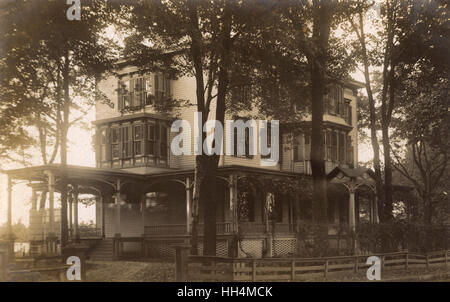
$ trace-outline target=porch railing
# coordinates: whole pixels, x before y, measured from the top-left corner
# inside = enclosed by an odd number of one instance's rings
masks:
[[[144,235],[187,235],[187,229],[185,224],[161,224],[157,225],[148,225],[144,227]],[[266,223],[240,222],[239,226],[241,230],[244,234],[264,234],[266,231]],[[271,224],[268,225],[269,229],[269,232],[273,232],[278,234],[282,234],[289,233],[293,232],[293,225],[288,223],[276,223],[275,225]],[[216,225],[216,230],[217,234],[221,235],[232,234],[232,226],[231,222],[217,222]],[[204,225],[205,224],[201,223],[198,226],[198,233],[203,235]]]
[[[165,224],[163,225],[149,225],[144,227],[144,235],[187,235],[187,229],[185,224]],[[221,235],[226,234],[230,234],[232,230],[230,222],[217,222],[216,225],[216,232]],[[204,225],[199,223],[198,228],[198,233],[201,234],[203,233]]]
[[[240,222],[239,225],[240,228],[243,233],[256,234],[266,233],[266,230],[270,233],[285,234],[290,233],[294,231],[294,225],[289,223],[270,223],[266,225],[265,223],[242,222]]]
[[[80,226],[79,229],[79,234],[81,238],[95,238],[102,237],[102,230],[101,228],[85,227]]]

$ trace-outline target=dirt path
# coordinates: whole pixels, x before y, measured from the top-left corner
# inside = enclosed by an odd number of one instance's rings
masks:
[[[152,262],[113,261],[88,261],[89,266],[86,275],[87,281],[98,282],[161,282],[174,281],[174,264],[170,263]]]

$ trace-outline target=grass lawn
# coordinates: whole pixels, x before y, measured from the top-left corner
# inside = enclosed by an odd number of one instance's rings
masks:
[[[124,261],[88,261],[87,281],[98,282],[166,282],[175,281],[174,270],[174,264],[169,262],[146,262]],[[440,267],[432,267],[427,270],[423,268],[400,269],[382,270],[381,275],[381,281],[450,281],[449,272],[450,274],[450,268]],[[361,270],[357,273],[331,273],[326,281],[322,276],[312,279],[298,280],[301,281],[325,281],[338,282],[342,281],[353,282],[362,282],[367,281],[365,270]]]

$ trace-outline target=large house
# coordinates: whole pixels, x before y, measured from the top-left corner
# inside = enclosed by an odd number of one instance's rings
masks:
[[[192,225],[192,196],[195,162],[195,155],[174,155],[170,148],[172,139],[179,134],[170,130],[174,116],[155,110],[155,103],[164,101],[165,97],[188,100],[195,105],[195,78],[187,77],[171,80],[158,73],[144,73],[136,67],[122,64],[117,72],[101,81],[97,87],[113,102],[114,106],[97,103],[95,124],[96,168],[69,166],[63,169],[60,165],[41,166],[8,171],[9,179],[25,179],[30,181],[33,192],[31,215],[35,252],[54,252],[58,250],[63,222],[67,223],[71,239],[82,240],[88,235],[78,224],[78,195],[91,194],[96,196],[96,230],[90,230],[88,238],[97,238],[97,245],[92,252],[92,257],[105,258],[135,253],[148,257],[168,256],[174,252],[170,245],[189,242]],[[312,212],[309,197],[311,185],[309,118],[296,124],[285,125],[280,120],[280,155],[277,163],[269,166],[260,165],[265,156],[246,152],[242,155],[221,155],[218,168],[217,207],[217,255],[245,257],[278,256],[296,254],[301,247],[297,233],[298,223],[309,220]],[[330,194],[328,214],[330,224],[353,228],[360,219],[377,220],[376,202],[355,199],[354,189],[366,182],[369,170],[355,167],[358,161],[357,112],[357,89],[362,88],[361,82],[349,80],[341,85],[334,86],[326,97],[326,111],[324,115],[324,132],[326,168],[330,181],[342,184],[349,189],[342,194]],[[55,219],[54,194],[61,189],[63,178],[69,184],[68,219]],[[193,125],[196,106],[181,107],[177,117]],[[200,236],[199,253],[202,249],[203,218],[200,213],[199,232]],[[38,204],[38,197],[44,192],[48,195],[47,202]],[[249,146],[249,136],[246,131],[245,146]],[[225,128],[225,139],[236,138],[232,135],[228,136]],[[194,130],[191,126],[191,138]]]

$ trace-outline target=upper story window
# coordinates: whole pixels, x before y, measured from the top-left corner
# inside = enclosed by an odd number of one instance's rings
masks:
[[[352,110],[351,101],[348,99],[344,99],[344,104],[345,102],[344,109],[344,118],[347,124],[352,125]]]
[[[267,148],[271,148],[272,136],[272,131],[271,122],[267,122],[269,123],[266,123],[267,130],[264,130],[262,131],[266,131],[267,135],[267,143],[266,141]],[[261,158],[270,158],[271,153],[270,155],[270,153],[266,155],[261,155]],[[262,127],[263,129],[266,127]]]
[[[325,153],[325,160],[342,163],[351,164],[353,163],[353,149],[351,136],[347,135],[346,131],[341,131],[332,129],[328,129],[323,132],[323,141]],[[294,136],[293,143],[293,161],[296,162],[310,159],[310,152],[311,148],[310,137],[307,133],[301,133]]]
[[[332,115],[336,115],[339,110],[339,103],[341,103],[343,99],[343,94],[342,89],[341,87],[337,85],[333,85],[330,89],[328,93],[324,96],[324,104],[325,102],[327,108],[327,112]]]
[[[154,73],[156,74],[134,77],[125,77],[119,81],[118,100],[118,107],[119,111],[126,109],[138,109],[148,105],[153,105],[158,102],[162,101],[166,98],[170,96],[170,79],[164,75],[159,73]]]
[[[234,150],[233,156],[239,156],[239,157],[243,156],[247,158],[253,158],[253,155],[250,154],[250,130],[247,126],[245,129],[245,134],[243,138],[241,137],[243,136],[238,136],[238,129],[234,128],[233,138],[234,140]],[[245,150],[245,152],[243,155],[239,155],[238,152],[238,146],[244,146]]]
[[[326,113],[333,115],[338,116],[343,118],[347,124],[352,125],[352,113],[351,100],[343,98],[343,90],[341,86],[335,86],[331,87],[329,92],[324,98],[324,102],[326,106]]]

